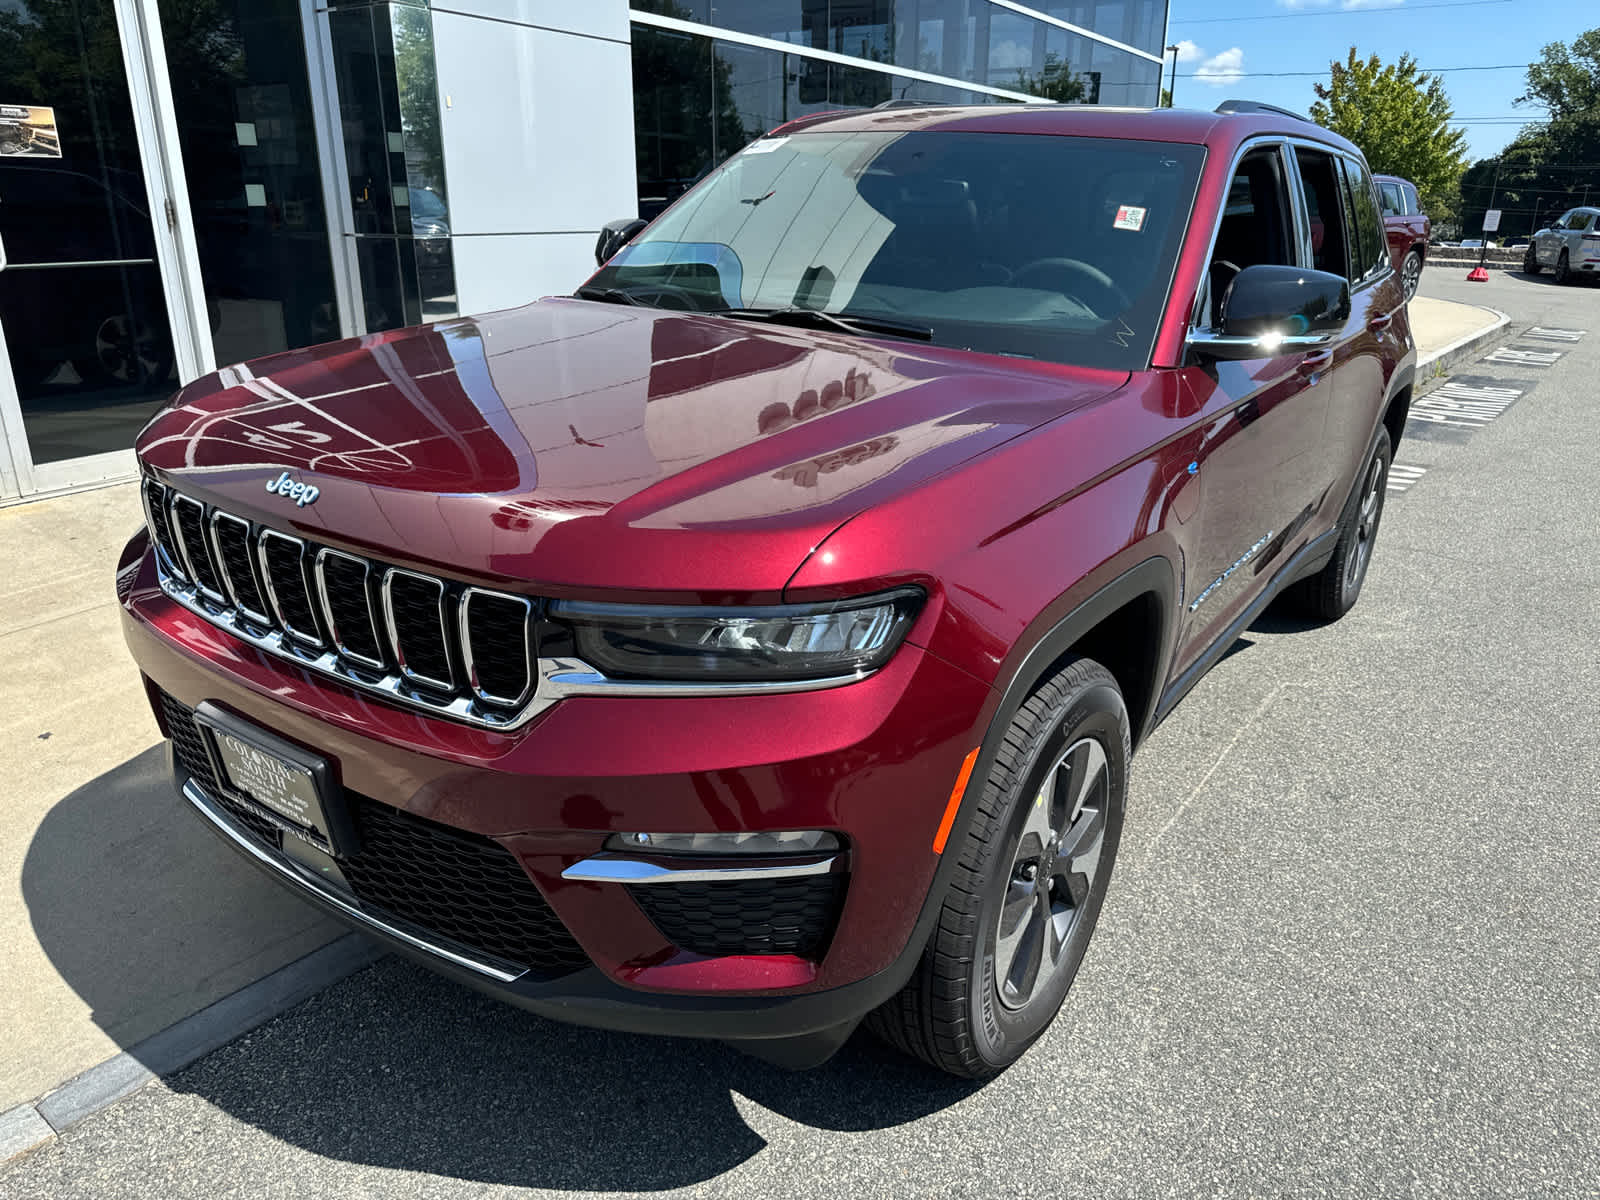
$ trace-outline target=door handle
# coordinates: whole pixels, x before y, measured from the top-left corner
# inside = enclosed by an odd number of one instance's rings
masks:
[[[1368,329],[1375,333],[1386,331],[1392,323],[1393,319],[1393,313],[1373,316],[1368,323]]]
[[[1302,375],[1310,376],[1316,374],[1331,365],[1334,355],[1330,348],[1305,355],[1298,367],[1298,372]]]

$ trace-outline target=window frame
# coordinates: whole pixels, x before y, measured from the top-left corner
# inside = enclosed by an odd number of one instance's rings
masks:
[[[1377,220],[1377,240],[1378,258],[1366,271],[1359,282],[1351,280],[1352,294],[1373,284],[1394,272],[1388,249],[1386,229],[1384,225],[1381,201],[1376,190],[1376,182],[1370,169],[1359,157],[1341,151],[1337,156],[1343,159],[1342,173],[1353,205],[1360,202],[1359,191],[1350,176],[1350,171],[1355,169],[1366,182],[1372,214]],[[1355,213],[1358,226],[1360,213]],[[1367,252],[1363,246],[1363,256]]]
[[[1309,219],[1306,215],[1303,197],[1300,193],[1297,165],[1288,149],[1292,139],[1284,135],[1266,134],[1248,138],[1238,146],[1223,177],[1226,186],[1217,215],[1211,228],[1203,261],[1201,281],[1195,292],[1188,316],[1187,330],[1191,332],[1212,329],[1209,325],[1202,324],[1210,298],[1210,266],[1214,259],[1223,221],[1227,215],[1227,200],[1240,167],[1248,155],[1268,148],[1278,154],[1280,179],[1287,192],[1289,226],[1284,230],[1292,257],[1299,260],[1289,265],[1305,267],[1309,261]]]

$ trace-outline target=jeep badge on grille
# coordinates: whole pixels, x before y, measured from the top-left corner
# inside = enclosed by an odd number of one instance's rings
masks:
[[[288,471],[283,471],[276,480],[267,483],[266,488],[267,493],[288,497],[295,500],[297,506],[304,507],[315,503],[320,493],[316,486],[292,480]]]

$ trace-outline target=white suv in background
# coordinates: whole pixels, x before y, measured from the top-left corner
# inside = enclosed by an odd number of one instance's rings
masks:
[[[1597,225],[1600,208],[1580,207],[1569,210],[1553,225],[1534,234],[1523,260],[1523,272],[1536,275],[1544,267],[1552,268],[1556,283],[1568,283],[1579,273],[1593,275],[1600,264],[1600,229]]]

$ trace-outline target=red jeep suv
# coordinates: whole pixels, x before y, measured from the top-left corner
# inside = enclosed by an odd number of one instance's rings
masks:
[[[1360,595],[1412,386],[1415,354],[1371,176],[1353,145],[1288,113],[1236,103],[1217,113],[1038,106],[873,111],[802,119],[753,142],[647,227],[602,238],[609,261],[575,293],[504,312],[358,338],[224,369],[184,388],[138,439],[147,525],[127,546],[116,577],[127,639],[170,747],[181,796],[229,845],[311,901],[456,978],[549,1017],[616,1029],[725,1039],[790,1066],[822,1062],[863,1019],[895,1045],[959,1076],[987,1076],[1016,1059],[1053,1019],[1086,952],[1117,856],[1131,753],[1275,596],[1332,620]]]

